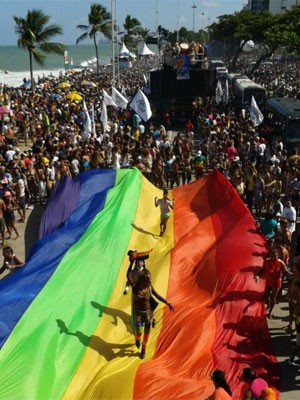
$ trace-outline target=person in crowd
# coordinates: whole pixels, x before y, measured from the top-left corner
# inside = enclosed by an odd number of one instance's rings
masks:
[[[232,398],[232,392],[226,380],[225,373],[221,370],[214,370],[210,375],[210,379],[211,379],[215,387],[214,393],[206,400],[228,400]]]
[[[1,240],[1,244],[3,247],[5,240],[5,231],[6,227],[5,223],[4,214],[6,210],[6,207],[5,203],[2,198],[2,193],[0,193],[0,228]]]
[[[4,218],[8,235],[8,239],[12,239],[12,234],[14,231],[16,235],[15,239],[19,238],[20,236],[18,231],[15,225],[15,211],[18,210],[18,206],[12,192],[8,190],[6,190],[3,195],[3,199],[5,204]]]
[[[263,390],[269,387],[268,383],[263,379],[259,377],[258,377],[256,372],[253,368],[247,367],[243,369],[241,376],[241,380],[247,383],[247,387],[243,394],[242,400],[248,400],[259,399],[261,396],[262,390]]]
[[[289,322],[285,330],[292,333],[294,332],[293,325],[294,320],[295,322],[295,311],[297,307],[300,302],[300,285],[299,287],[300,279],[300,260],[298,255],[294,260],[292,272],[294,274],[289,284],[287,295],[288,302],[289,306]]]
[[[14,271],[15,269],[20,268],[24,266],[24,262],[19,256],[15,255],[13,250],[11,246],[8,246],[4,247],[2,252],[3,258],[3,264],[0,270],[0,274],[1,273],[5,270]]]
[[[195,171],[195,175],[196,179],[198,179],[202,177],[204,173],[204,169],[205,163],[206,160],[204,155],[202,155],[202,151],[200,150],[199,150],[193,160],[194,167]]]
[[[167,223],[170,216],[170,210],[174,208],[175,200],[174,198],[172,201],[168,198],[168,191],[166,188],[163,192],[163,197],[159,199],[155,196],[155,207],[160,207],[160,211],[161,215],[160,220],[160,236],[163,236],[165,232],[167,227]]]
[[[292,235],[295,232],[296,228],[296,221],[297,219],[296,210],[292,205],[292,201],[287,199],[286,204],[283,210],[282,217],[286,219],[288,223],[288,229]]]
[[[277,398],[276,393],[274,389],[270,387],[263,389],[261,393],[261,400],[277,400]]]
[[[266,279],[265,291],[264,295],[266,304],[269,311],[268,316],[270,319],[273,318],[273,309],[276,303],[278,293],[279,293],[282,283],[282,277],[284,274],[289,276],[293,275],[287,268],[286,264],[282,260],[278,258],[278,253],[275,249],[271,249],[269,257],[265,259],[262,269],[254,275],[254,277],[257,283],[260,276]]]
[[[170,311],[174,312],[174,309],[171,303],[170,303],[156,292],[151,282],[151,277],[148,270],[142,270],[137,274],[137,278],[135,281],[130,273],[128,275],[128,279],[132,288],[132,306],[133,322],[135,341],[136,347],[141,349],[140,357],[141,359],[145,358],[146,352],[146,348],[149,337],[153,316],[153,312],[150,301],[152,294],[157,299],[165,304],[169,307]]]
[[[278,224],[276,220],[270,212],[266,212],[265,214],[265,218],[264,219],[260,221],[259,227],[260,231],[264,236],[267,240],[273,238],[275,238],[274,237],[278,230]]]
[[[127,275],[127,280],[124,292],[122,293],[125,295],[127,294],[130,286],[130,282],[128,279],[128,275],[131,275],[131,281],[136,281],[138,273],[143,270],[146,270],[145,260],[149,258],[149,254],[153,249],[143,252],[139,252],[136,250],[129,250],[127,254],[128,257],[130,262],[127,272],[126,277]]]

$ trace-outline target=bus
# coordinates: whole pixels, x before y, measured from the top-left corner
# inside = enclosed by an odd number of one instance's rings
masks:
[[[252,96],[254,96],[257,104],[260,105],[264,104],[266,97],[266,89],[262,86],[256,83],[248,78],[236,78],[233,83],[233,91],[236,98],[242,105],[251,105]]]
[[[291,148],[298,147],[300,143],[300,101],[296,99],[292,98],[271,98],[266,101],[264,114],[265,118],[265,122],[271,126],[274,130],[274,134],[280,136],[283,142],[287,148]]]

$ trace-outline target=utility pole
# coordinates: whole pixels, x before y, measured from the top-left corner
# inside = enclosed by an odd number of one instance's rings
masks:
[[[177,2],[177,32],[176,41],[179,42],[179,0]]]
[[[115,86],[115,14],[116,6],[115,1],[117,0],[111,0],[111,10],[112,22],[111,27],[112,45],[112,85]]]
[[[193,9],[193,32],[195,32],[195,11],[197,7],[195,4],[195,2],[191,8]]]

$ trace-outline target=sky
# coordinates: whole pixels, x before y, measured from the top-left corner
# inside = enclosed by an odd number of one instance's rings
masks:
[[[214,22],[218,16],[226,14],[231,14],[236,11],[240,11],[247,2],[246,0],[132,0],[115,0],[117,7],[117,23],[121,31],[126,15],[129,15],[138,19],[143,27],[148,29],[154,31],[157,24],[171,31],[176,30],[184,25],[188,30],[192,30],[194,20],[194,25],[195,31],[202,29]],[[68,45],[76,44],[76,40],[83,32],[75,27],[80,24],[86,25],[88,21],[88,15],[91,3],[99,3],[111,11],[111,0],[0,0],[1,10],[0,37],[0,46],[9,45],[16,45],[17,37],[14,30],[15,26],[13,16],[21,17],[25,17],[28,10],[37,9],[41,10],[50,17],[49,23],[54,23],[60,25],[63,29],[63,35],[56,36],[53,40]],[[90,40],[86,40],[85,44],[92,44]],[[194,4],[197,8],[191,8]]]

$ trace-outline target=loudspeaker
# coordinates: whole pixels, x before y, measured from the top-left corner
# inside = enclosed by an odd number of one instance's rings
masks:
[[[214,95],[216,82],[215,71],[207,69],[190,69],[189,74],[191,79],[177,79],[177,72],[172,68],[165,65],[165,68],[160,70],[151,71],[150,76],[151,100],[160,100],[163,98],[181,98],[202,97]]]

